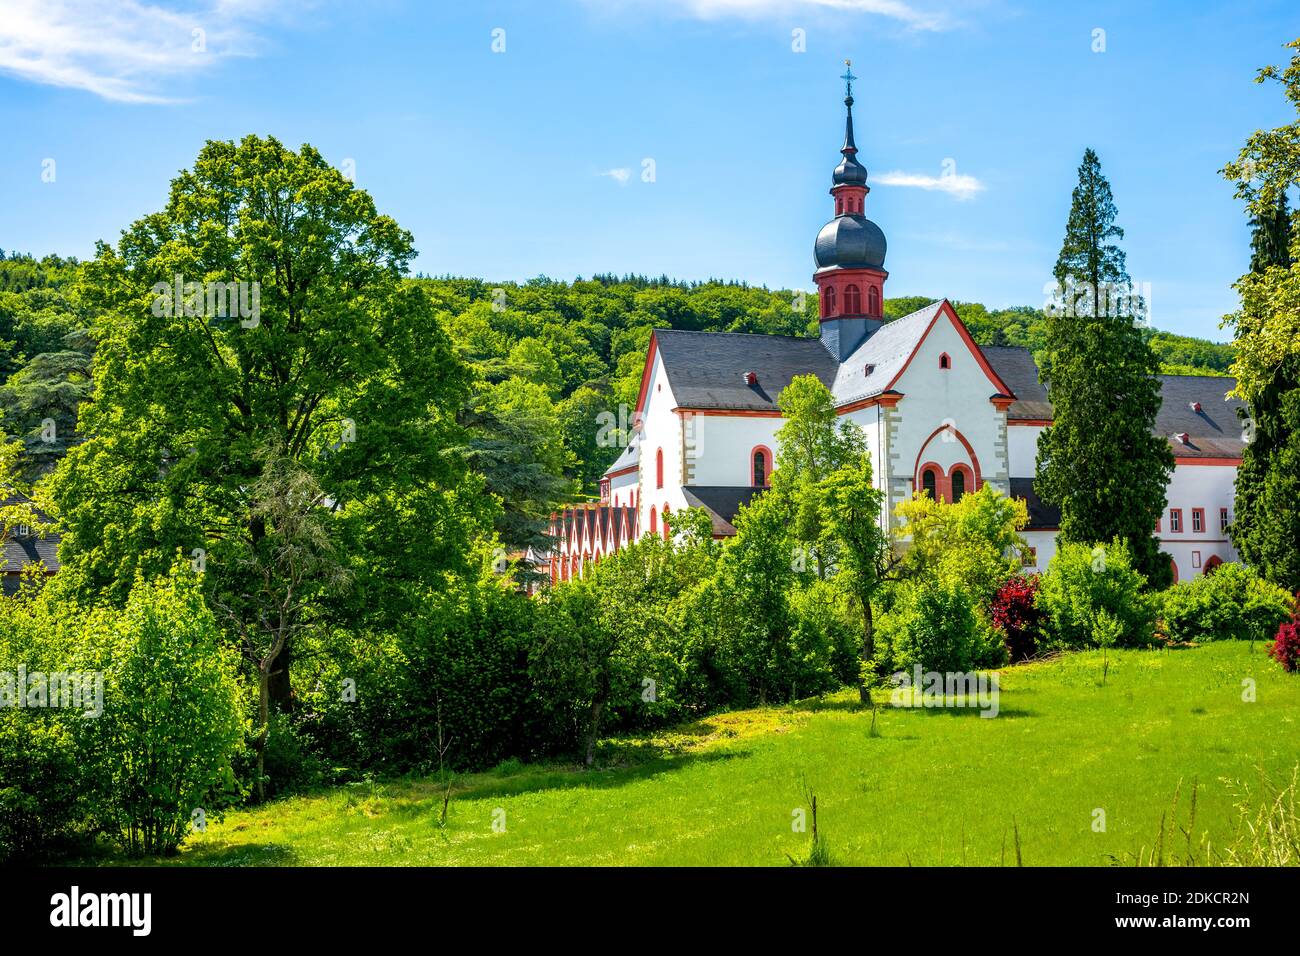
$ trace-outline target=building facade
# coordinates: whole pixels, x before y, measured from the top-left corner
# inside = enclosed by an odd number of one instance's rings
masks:
[[[584,565],[644,534],[671,535],[672,514],[692,506],[708,510],[717,538],[733,534],[737,510],[768,484],[778,446],[776,433],[782,422],[776,399],[796,375],[814,374],[831,390],[838,414],[862,428],[884,500],[880,520],[888,528],[896,505],[921,490],[951,502],[987,484],[1003,494],[1025,499],[1031,519],[1024,536],[1032,549],[1032,570],[1044,570],[1056,550],[1060,511],[1040,501],[1033,488],[1038,440],[1054,414],[1031,352],[1019,347],[978,347],[946,298],[899,319],[883,319],[886,243],[884,230],[866,218],[867,172],[856,157],[851,86],[846,97],[846,136],[830,187],[835,216],[818,232],[814,245],[820,338],[655,330],[649,345],[634,418],[635,438],[601,480],[601,504],[570,509],[552,519],[552,581],[580,574]],[[1162,404],[1154,430],[1169,441],[1176,459],[1164,514],[1154,532],[1171,558],[1176,580],[1190,578],[1238,557],[1225,531],[1232,517],[1235,476],[1244,446],[1233,379],[1213,376],[1160,376]]]

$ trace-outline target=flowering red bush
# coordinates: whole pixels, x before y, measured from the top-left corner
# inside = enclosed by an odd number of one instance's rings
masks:
[[[1012,662],[1028,659],[1036,653],[1045,615],[1036,605],[1035,600],[1040,582],[1037,576],[1015,575],[999,588],[991,604],[992,624],[1004,634],[1009,655]]]
[[[1291,620],[1282,623],[1269,650],[1269,655],[1279,662],[1285,671],[1295,673],[1300,667],[1300,593],[1298,593]]]

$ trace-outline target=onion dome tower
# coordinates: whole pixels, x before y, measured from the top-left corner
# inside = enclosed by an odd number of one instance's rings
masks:
[[[846,133],[841,162],[834,170],[830,192],[835,201],[835,217],[820,230],[814,248],[815,272],[813,278],[818,288],[821,339],[837,360],[842,362],[875,331],[882,325],[883,284],[889,274],[883,269],[887,242],[880,227],[864,217],[863,210],[868,187],[866,169],[858,160],[854,135],[851,61],[846,61],[846,73],[842,77],[846,83]]]

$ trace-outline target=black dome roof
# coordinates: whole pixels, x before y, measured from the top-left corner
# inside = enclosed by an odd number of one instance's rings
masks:
[[[818,269],[837,267],[850,268],[883,268],[887,246],[883,231],[873,222],[860,215],[841,215],[826,224],[820,231],[815,242],[814,259]]]

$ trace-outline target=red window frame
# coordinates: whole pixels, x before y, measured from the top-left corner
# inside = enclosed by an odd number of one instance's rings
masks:
[[[663,452],[662,448],[656,449],[656,488],[663,488],[664,484],[664,473]]]
[[[1169,509],[1171,528],[1171,533],[1182,533],[1182,509],[1174,509]]]
[[[1205,512],[1203,508],[1194,508],[1192,511],[1192,527],[1193,533],[1203,533],[1205,529]]]

